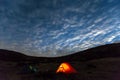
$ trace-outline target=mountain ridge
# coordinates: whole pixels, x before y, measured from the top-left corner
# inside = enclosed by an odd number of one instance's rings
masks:
[[[64,56],[56,57],[38,57],[28,56],[18,52],[8,50],[0,49],[0,60],[11,61],[21,61],[19,62],[23,61],[21,62],[25,61],[40,62],[61,62],[70,61],[68,62],[72,61],[70,62],[75,61],[86,61],[96,59],[110,57],[120,57],[120,43],[115,43],[113,44],[109,44],[96,47],[89,49],[83,51],[77,52],[76,53]]]

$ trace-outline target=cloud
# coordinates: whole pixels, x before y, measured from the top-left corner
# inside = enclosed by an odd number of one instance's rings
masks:
[[[0,12],[1,10],[0,17],[0,48],[2,48],[16,51],[21,52],[28,55],[39,56],[51,56],[51,57],[63,55],[70,54],[74,52],[85,50],[96,46],[105,44],[109,43],[113,43],[116,39],[119,40],[120,23],[119,21],[120,17],[119,15],[120,13],[119,4],[117,1],[107,0],[107,2],[109,2],[102,6],[98,6],[103,2],[98,0],[88,1],[85,0],[81,1],[83,2],[67,0],[69,1],[61,1],[53,0],[53,2],[49,1],[47,2],[43,0],[44,1],[36,1],[32,0],[28,2],[25,1],[27,0],[18,1],[14,0],[13,2],[7,0],[3,1],[4,4],[0,3]],[[110,4],[111,2],[115,4],[111,5]],[[5,4],[6,1],[9,5]]]

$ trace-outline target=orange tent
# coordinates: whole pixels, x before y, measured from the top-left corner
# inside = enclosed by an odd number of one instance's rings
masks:
[[[65,62],[61,64],[58,68],[56,72],[57,73],[65,73],[66,74],[77,73],[77,72],[69,63]]]

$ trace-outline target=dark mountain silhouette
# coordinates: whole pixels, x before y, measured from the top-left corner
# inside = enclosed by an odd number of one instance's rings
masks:
[[[0,49],[0,80],[118,80],[120,77],[119,77],[120,72],[119,67],[120,69],[120,43],[116,43],[114,44],[110,44],[97,47],[93,48],[83,51],[78,52],[73,54],[59,57],[34,57],[25,55],[18,52],[6,50]],[[70,63],[72,67],[74,67],[77,71],[79,73],[75,74],[66,75],[64,74],[56,74],[56,71],[61,63],[62,62],[66,62]]]
[[[28,56],[18,52],[6,50],[0,49],[0,60],[11,61],[18,61],[22,62],[26,61],[37,62],[44,62],[42,63],[47,62],[61,62],[66,61],[70,62],[75,61],[86,61],[96,59],[110,57],[120,57],[120,43],[116,43],[112,44],[109,44],[93,48],[83,51],[78,52],[73,54],[59,57],[38,57]]]

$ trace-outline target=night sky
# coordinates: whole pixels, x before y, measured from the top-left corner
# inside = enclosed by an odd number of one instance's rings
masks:
[[[6,49],[15,51],[23,53],[28,55],[35,56],[40,56],[53,57],[66,55],[71,54],[75,52],[86,50],[86,49],[106,44],[117,43],[115,42],[120,42],[120,1],[118,0],[0,0],[0,49]]]

